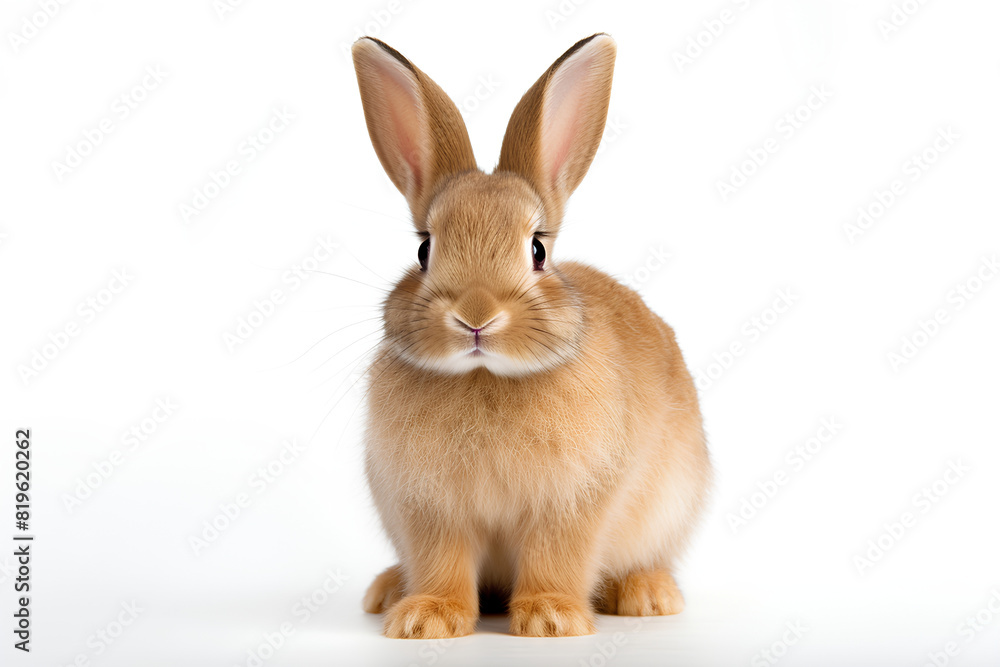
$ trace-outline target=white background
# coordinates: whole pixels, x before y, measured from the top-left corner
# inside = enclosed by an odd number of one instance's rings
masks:
[[[1000,560],[997,408],[1000,283],[984,264],[1000,252],[996,190],[1000,4],[983,0],[899,2],[912,14],[895,14],[892,1],[539,2],[247,2],[222,15],[211,0],[164,3],[76,0],[46,19],[35,1],[4,2],[0,51],[0,424],[1,540],[12,545],[14,431],[30,426],[33,440],[32,653],[15,652],[10,627],[14,604],[11,546],[0,549],[4,665],[247,665],[263,650],[266,665],[844,665],[953,665],[982,666],[1000,663]],[[712,375],[700,391],[717,477],[713,503],[677,576],[689,602],[683,615],[645,622],[600,616],[598,636],[544,641],[508,636],[503,617],[485,618],[475,636],[444,643],[387,640],[359,602],[373,575],[394,562],[368,500],[359,465],[362,392],[352,388],[377,337],[380,292],[416,257],[405,204],[382,171],[368,140],[348,48],[356,35],[374,33],[400,50],[461,103],[481,167],[493,168],[508,115],[524,91],[569,45],[599,30],[613,34],[619,49],[606,143],[570,206],[556,256],[583,259],[639,286],[649,305],[674,327],[692,371]],[[825,418],[841,425],[801,467],[787,456],[815,436]],[[861,207],[879,213],[860,235],[847,233]],[[241,171],[221,190],[209,184],[231,159]],[[295,116],[279,133],[264,132],[276,109]],[[213,197],[198,215],[181,214],[206,188]],[[257,324],[237,346],[225,340],[247,319]],[[725,199],[719,191],[735,172],[751,174]],[[152,420],[158,399],[178,406],[160,424]],[[292,438],[300,450],[287,464],[274,463]],[[233,520],[224,516],[241,493],[250,501]],[[296,605],[313,594],[321,602],[307,618]],[[68,173],[58,167],[74,151],[87,154]],[[248,136],[270,141],[249,159]],[[270,465],[281,473],[264,484],[256,471]],[[769,310],[784,290],[792,307]],[[121,609],[132,602],[142,610],[133,621]],[[147,430],[140,442],[122,439],[132,429]],[[942,482],[952,463],[968,471]],[[916,497],[937,482],[933,503]],[[886,534],[908,511],[914,520]],[[965,623],[982,611],[980,631]],[[281,303],[260,306],[278,289]]]

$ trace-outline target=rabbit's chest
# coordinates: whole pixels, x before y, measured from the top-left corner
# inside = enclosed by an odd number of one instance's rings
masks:
[[[513,520],[524,512],[547,504],[565,507],[611,486],[615,473],[629,467],[636,439],[631,411],[626,408],[621,395],[582,375],[580,369],[568,368],[560,372],[519,379],[496,378],[486,374],[431,377],[414,372],[406,376],[379,372],[369,392],[366,465],[371,487],[381,505],[404,503],[451,512],[467,512],[471,518],[492,525]]]
[[[608,421],[589,411],[567,414],[570,408],[553,400],[525,400],[521,397],[488,396],[484,399],[473,394],[451,403],[426,392],[421,400],[410,400],[411,409],[372,427],[369,462],[375,461],[375,473],[386,486],[415,502],[467,513],[487,523],[501,522],[523,512],[526,507],[548,502],[564,505],[587,489],[604,484],[607,471],[616,467],[617,452],[622,450],[614,441],[620,435],[607,428]]]

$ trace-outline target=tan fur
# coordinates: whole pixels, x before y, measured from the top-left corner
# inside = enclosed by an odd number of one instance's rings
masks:
[[[375,578],[367,591],[363,601],[363,609],[370,613],[381,613],[389,608],[403,596],[403,577],[402,568],[397,565],[389,568]]]
[[[615,44],[604,34],[576,44],[529,90],[513,114],[497,172],[487,175],[445,154],[471,152],[463,124],[437,119],[447,99],[433,83],[391,48],[364,37],[353,49],[369,131],[382,163],[409,200],[417,229],[431,238],[428,270],[410,269],[391,292],[384,305],[385,340],[369,372],[365,469],[376,508],[401,562],[376,578],[363,602],[367,612],[386,612],[386,636],[420,638],[460,636],[474,631],[481,592],[499,593],[508,603],[512,633],[537,636],[579,635],[594,632],[594,604],[605,613],[644,615],[679,613],[684,602],[671,574],[703,505],[712,476],[696,393],[671,329],[646,307],[636,293],[591,267],[554,259],[554,242],[566,200],[586,172],[602,135],[610,91]],[[531,242],[540,231],[547,258],[542,270],[533,270]],[[410,157],[393,154],[386,146],[418,146]],[[380,81],[389,75],[400,89],[388,95]],[[414,99],[421,113],[391,108]],[[473,328],[480,348],[471,352]]]
[[[438,179],[448,174],[478,169],[464,122],[456,106],[437,84],[392,49],[378,40],[364,38],[354,43],[353,52],[368,127],[377,155],[389,176],[406,197],[416,219],[423,217],[432,194],[440,184]],[[422,127],[427,130],[413,144],[400,145],[402,130],[410,126]],[[373,62],[384,53],[392,54],[390,66],[375,67]],[[434,150],[427,150],[430,136],[435,140]],[[416,83],[411,90],[407,88],[407,76]]]
[[[669,615],[680,613],[684,607],[684,599],[669,571],[665,569],[637,570],[623,577],[608,577],[599,590],[595,600],[597,609],[601,613],[634,616]]]

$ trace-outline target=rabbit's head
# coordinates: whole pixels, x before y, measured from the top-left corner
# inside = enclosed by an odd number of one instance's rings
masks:
[[[391,349],[409,363],[438,372],[463,373],[482,368],[496,375],[516,376],[544,370],[574,356],[584,334],[586,304],[559,270],[553,249],[567,199],[583,179],[598,148],[606,121],[615,55],[614,41],[606,35],[600,33],[579,42],[560,57],[523,96],[510,119],[495,172],[487,175],[478,169],[464,122],[455,104],[431,79],[390,46],[370,37],[357,40],[352,50],[368,129],[376,152],[389,177],[407,199],[418,236],[414,249],[418,262],[406,272],[385,301],[385,333]]]

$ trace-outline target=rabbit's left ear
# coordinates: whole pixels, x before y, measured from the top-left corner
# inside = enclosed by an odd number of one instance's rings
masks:
[[[566,201],[585,176],[600,144],[607,118],[616,50],[615,41],[606,34],[598,33],[577,43],[559,58],[525,94],[513,112],[503,142],[497,170],[517,173],[531,182],[546,201],[553,224],[559,224]]]
[[[406,198],[418,229],[422,229],[430,200],[441,181],[454,174],[478,169],[465,124],[457,107],[438,85],[397,51],[380,40],[365,36],[354,43],[352,50],[367,126],[374,148],[387,174]]]

